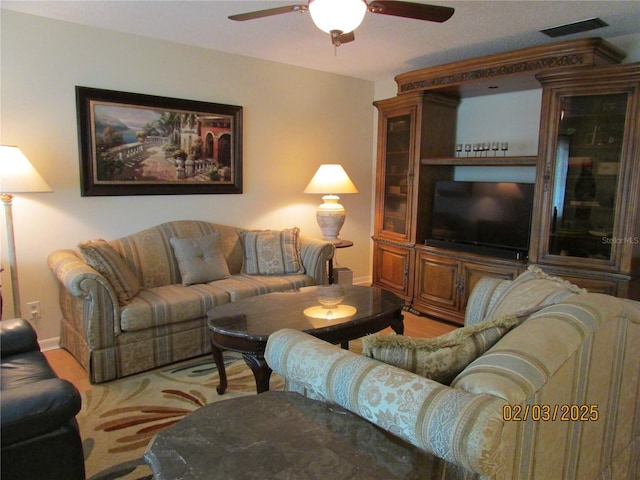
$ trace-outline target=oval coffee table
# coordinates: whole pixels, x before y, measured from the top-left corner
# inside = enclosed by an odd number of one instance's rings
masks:
[[[254,375],[258,394],[268,390],[271,371],[264,358],[264,352],[269,335],[278,330],[286,328],[300,330],[333,344],[340,344],[347,349],[349,341],[390,327],[398,334],[402,334],[404,330],[402,311],[404,301],[392,293],[376,287],[344,285],[305,287],[294,291],[270,293],[245,299],[217,307],[208,312],[208,324],[211,334],[212,353],[221,380],[216,392],[223,394],[228,386],[223,357],[223,350],[240,352]],[[319,298],[325,298],[327,294],[342,288],[344,297],[337,306],[327,307],[320,304]]]

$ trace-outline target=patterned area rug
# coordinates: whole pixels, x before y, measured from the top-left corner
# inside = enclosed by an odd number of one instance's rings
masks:
[[[203,357],[149,372],[95,386],[84,393],[82,410],[77,417],[83,442],[87,480],[147,480],[152,478],[151,470],[141,457],[151,438],[159,431],[170,426],[203,405],[237,397],[255,394],[255,381],[252,373],[239,354],[225,352],[225,361],[229,387],[224,395],[218,395],[216,390],[219,380],[217,369],[210,357]],[[284,384],[283,378],[273,373],[271,379],[270,390],[282,389]]]

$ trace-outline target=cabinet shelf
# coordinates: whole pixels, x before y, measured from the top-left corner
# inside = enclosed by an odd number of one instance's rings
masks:
[[[596,208],[600,209],[602,208],[606,209],[608,208],[612,208],[612,205],[603,205],[597,201],[585,200],[578,200],[567,198],[565,201],[564,206],[565,208],[569,207],[578,208]]]
[[[537,156],[501,156],[497,157],[433,157],[421,159],[421,165],[440,165],[463,166],[471,166],[475,165],[484,166],[501,166],[505,165],[514,166],[535,166],[537,162]]]
[[[387,156],[406,156],[410,153],[409,152],[408,150],[390,150],[392,151],[387,151]]]
[[[592,178],[597,182],[601,182],[609,180],[613,181],[617,181],[617,175],[613,173],[609,174],[592,174]],[[576,174],[569,174],[566,176],[567,180],[576,180],[580,178],[580,174],[578,173],[574,173]]]
[[[584,119],[582,118],[590,119],[595,119],[599,120],[606,119],[619,119],[624,120],[625,116],[624,112],[622,113],[610,113],[608,112],[604,113],[592,112],[582,113],[566,112],[565,110],[565,119]]]
[[[598,236],[583,232],[569,233],[571,232],[559,232],[555,233],[551,233],[550,236],[557,238],[566,238],[593,241],[602,242],[602,238],[610,238],[612,234],[606,235],[602,235]]]
[[[590,144],[592,143],[576,144],[572,145],[572,148],[581,149],[587,149],[604,150],[608,149],[612,150],[616,150],[621,148],[621,142],[614,142],[612,143],[606,143]]]

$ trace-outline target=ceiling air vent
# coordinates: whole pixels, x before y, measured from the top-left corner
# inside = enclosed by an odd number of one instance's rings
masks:
[[[541,30],[540,32],[550,37],[556,37],[585,32],[607,26],[609,25],[601,19],[596,17],[588,19],[553,27]]]

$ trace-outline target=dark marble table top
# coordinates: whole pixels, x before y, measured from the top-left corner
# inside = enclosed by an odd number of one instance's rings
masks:
[[[154,437],[147,448],[144,458],[153,471],[155,479],[210,480],[266,479],[307,480],[345,480],[349,479],[378,480],[435,478],[443,466],[439,459],[395,437],[363,419],[337,406],[309,399],[293,392],[273,392],[226,400],[204,406]]]
[[[321,338],[323,333],[338,329],[342,330],[347,323],[354,327],[360,324],[371,324],[373,318],[401,311],[404,304],[403,300],[390,292],[376,287],[331,285],[306,287],[293,291],[271,293],[248,298],[241,301],[215,307],[207,313],[209,328],[226,335],[266,341],[271,334],[280,329],[289,328],[304,331],[313,331],[315,335]],[[334,294],[336,290],[340,291],[338,304],[333,307],[322,306],[320,302]]]

